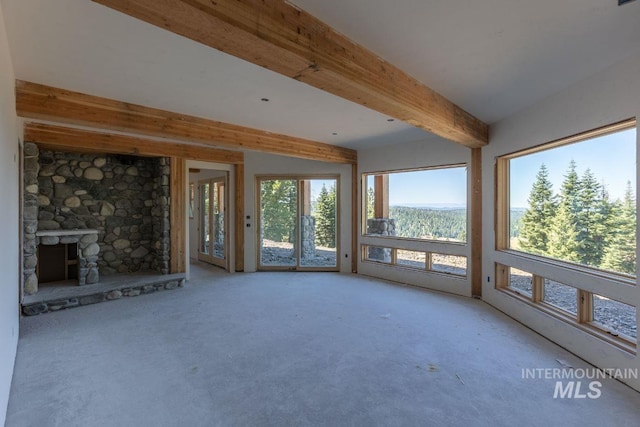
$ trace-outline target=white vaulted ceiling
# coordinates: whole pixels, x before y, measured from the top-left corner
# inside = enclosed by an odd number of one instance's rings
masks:
[[[494,123],[530,105],[631,55],[640,53],[640,0],[619,7],[616,0],[474,0],[462,1],[440,0],[341,0],[337,1],[293,0],[296,4],[345,35],[406,72],[487,123]]]
[[[145,23],[87,0],[2,0],[15,74],[19,79],[172,111],[353,148],[423,140],[434,136],[400,122],[388,122],[386,116]],[[472,114],[489,123],[502,119],[579,80],[640,51],[640,1],[618,8],[616,0],[480,0],[464,2],[445,0],[293,0],[295,4],[437,91]]]

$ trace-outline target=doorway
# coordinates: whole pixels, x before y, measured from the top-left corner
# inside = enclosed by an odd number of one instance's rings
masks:
[[[228,239],[227,232],[228,228],[227,223],[228,200],[227,189],[227,173],[222,176],[198,181],[197,189],[198,193],[198,260],[218,266],[228,270]]]
[[[339,176],[297,176],[293,177],[257,177],[259,218],[258,225],[258,270],[266,270],[338,271],[337,255],[339,251]]]

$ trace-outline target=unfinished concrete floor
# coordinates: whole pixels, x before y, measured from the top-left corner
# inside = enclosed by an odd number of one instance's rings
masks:
[[[257,425],[444,426],[554,425],[637,426],[640,421],[640,394],[614,380],[604,380],[600,399],[553,399],[555,380],[522,379],[522,368],[558,368],[558,359],[580,368],[589,365],[480,301],[395,285],[359,276],[324,273],[266,273],[226,275],[203,265],[194,267],[191,281],[182,289],[22,319],[17,360],[7,418],[7,426],[253,426]]]

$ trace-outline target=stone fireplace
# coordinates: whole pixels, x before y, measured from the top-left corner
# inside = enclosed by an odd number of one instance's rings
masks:
[[[53,267],[53,277],[66,270],[65,278],[83,285],[92,284],[109,275],[147,271],[165,274],[169,273],[169,228],[169,193],[170,171],[169,159],[105,154],[83,154],[42,150],[34,143],[26,142],[24,146],[23,271],[25,296],[35,294],[39,286],[38,271],[49,262],[61,258],[66,265]],[[50,259],[40,262],[38,256],[41,249]]]
[[[98,257],[101,247],[96,243],[98,239],[98,230],[85,229],[87,230],[49,230],[36,232],[36,236],[38,267],[36,271],[39,282],[47,282],[57,280],[67,280],[76,279],[79,285],[91,284],[99,281]],[[46,257],[45,253],[50,253]]]

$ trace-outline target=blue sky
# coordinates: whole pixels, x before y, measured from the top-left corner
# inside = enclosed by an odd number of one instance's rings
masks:
[[[576,162],[578,175],[581,176],[587,168],[591,169],[599,182],[604,184],[612,199],[622,198],[628,181],[631,181],[631,185],[635,195],[636,173],[636,132],[635,128],[576,143],[518,158],[512,159],[510,163],[511,179],[511,208],[524,208],[528,206],[527,200],[537,173],[543,162],[547,167],[553,187],[554,193],[558,194],[569,164],[572,159]]]
[[[335,179],[328,180],[318,179],[311,179],[311,198],[315,201],[319,195],[323,186],[329,191],[337,184]]]
[[[600,183],[604,183],[612,199],[623,198],[627,181],[631,181],[632,191],[636,192],[636,129],[628,130],[540,152],[511,160],[511,208],[524,208],[528,206],[527,200],[537,173],[542,163],[547,166],[554,191],[558,193],[570,162],[573,158],[577,165],[577,171],[580,176],[589,167]],[[466,207],[467,173],[466,167],[451,168],[395,173],[390,174],[390,205],[450,207]],[[373,177],[369,178],[372,186]]]
[[[466,167],[454,167],[456,168],[436,169],[389,174],[389,202],[391,206],[432,206],[439,207],[449,206],[462,207],[466,206],[466,196],[467,176]]]

